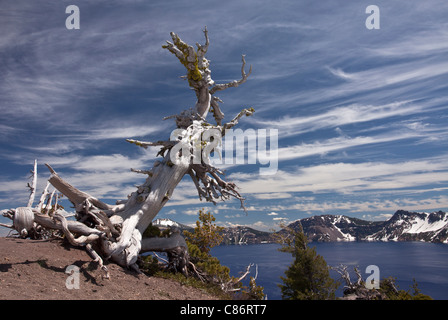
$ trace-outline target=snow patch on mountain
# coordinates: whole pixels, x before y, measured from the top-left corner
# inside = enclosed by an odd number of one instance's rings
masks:
[[[366,240],[375,241],[375,240],[384,241],[419,241],[447,243],[448,237],[448,213],[440,211],[431,213],[425,212],[421,213],[399,210],[387,221],[384,224],[381,230],[367,237]]]
[[[441,211],[430,213],[425,212],[421,213],[398,210],[389,220],[377,222],[367,221],[355,218],[351,218],[341,215],[328,215],[316,216],[302,219],[290,224],[290,227],[297,228],[300,223],[304,231],[310,241],[328,242],[333,241],[419,241],[443,243],[448,243],[448,214]]]
[[[412,223],[412,225],[410,229],[403,231],[406,233],[415,233],[428,232],[439,231],[448,224],[448,215],[445,215],[442,220],[434,221],[430,221],[429,217],[431,213],[422,213],[426,216],[422,219],[421,217],[417,217]]]

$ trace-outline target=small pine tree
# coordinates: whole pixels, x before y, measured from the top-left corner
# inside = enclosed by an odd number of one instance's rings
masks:
[[[160,237],[161,235],[161,231],[159,227],[155,226],[151,223],[149,225],[143,233],[142,236],[144,238],[156,237]]]
[[[196,223],[196,226],[193,233],[187,231],[183,231],[189,242],[197,246],[203,253],[209,254],[210,250],[214,247],[218,245],[223,241],[223,237],[220,233],[224,228],[218,226],[214,223],[216,219],[210,212],[205,213],[205,209],[200,209],[199,214],[199,219]]]
[[[396,278],[388,277],[389,278],[382,279],[380,283],[380,291],[386,295],[386,299],[391,300],[434,300],[431,296],[423,294],[419,288],[418,289],[418,284],[414,278],[413,280],[413,284],[410,289],[406,291],[404,290],[399,290],[396,282]],[[411,288],[413,291],[411,294]]]
[[[281,277],[284,284],[280,286],[282,293],[282,298],[288,300],[326,300],[335,298],[335,291],[338,285],[329,275],[329,268],[323,257],[317,254],[314,248],[309,248],[307,244],[308,242],[307,238],[303,231],[301,225],[298,230],[287,229],[289,236],[282,241],[283,247],[278,250],[284,252],[291,253],[294,259],[292,263],[285,272],[285,277]]]
[[[204,209],[199,209],[199,215],[194,232],[184,231],[188,248],[190,259],[195,263],[197,267],[203,271],[210,277],[209,281],[214,281],[211,279],[219,279],[218,282],[224,282],[229,281],[231,277],[229,274],[230,270],[227,266],[222,266],[217,258],[210,255],[210,250],[221,243],[223,239],[222,235],[219,233],[224,229],[215,224],[216,218],[209,212],[206,213]]]
[[[242,293],[241,298],[254,300],[264,298],[263,287],[256,285],[255,279],[251,277],[249,287],[245,287],[239,279],[230,275],[230,270],[228,267],[221,265],[218,258],[211,256],[210,252],[211,248],[221,244],[224,237],[220,234],[224,228],[218,226],[214,223],[216,219],[210,212],[205,213],[204,209],[199,210],[199,218],[193,233],[184,231],[191,261],[197,266],[195,272],[201,278],[211,284],[216,284],[226,293],[239,291]]]

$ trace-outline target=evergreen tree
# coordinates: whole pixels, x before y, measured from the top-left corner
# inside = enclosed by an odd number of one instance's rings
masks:
[[[294,230],[290,228],[286,228],[288,236],[281,239],[283,246],[279,251],[290,253],[294,259],[292,263],[285,272],[285,277],[281,277],[284,284],[280,286],[282,293],[282,298],[289,300],[326,300],[335,298],[335,291],[338,285],[329,275],[329,268],[323,257],[317,254],[314,248],[309,248],[307,238],[300,224],[299,230]]]
[[[208,279],[209,282],[219,282],[217,283],[227,282],[231,279],[229,268],[221,265],[219,260],[215,257],[211,256],[210,250],[222,242],[223,238],[220,232],[224,229],[218,226],[214,223],[216,219],[210,212],[206,213],[204,209],[199,209],[199,215],[194,232],[184,231],[191,261],[195,264],[198,269],[204,272],[203,277]]]
[[[242,282],[237,278],[230,275],[230,270],[228,267],[221,265],[219,259],[210,255],[210,249],[222,243],[223,237],[221,234],[224,228],[218,226],[214,223],[216,219],[210,212],[205,213],[204,209],[199,210],[199,217],[196,222],[196,226],[193,233],[184,231],[191,261],[195,264],[196,268],[194,272],[203,280],[205,280],[209,283],[218,285],[225,293],[234,292],[240,292],[240,297],[244,299],[257,300],[264,298],[263,287],[257,285],[253,277],[250,278],[249,287],[244,286]],[[237,297],[236,293],[232,298]]]
[[[190,243],[196,245],[203,253],[209,254],[209,251],[214,247],[218,245],[223,241],[223,237],[220,233],[225,228],[217,226],[215,223],[216,218],[209,212],[206,213],[204,209],[200,209],[199,213],[199,217],[196,222],[196,226],[193,233],[186,231],[184,233]]]
[[[431,296],[421,293],[421,291],[418,287],[418,284],[414,278],[413,280],[413,284],[410,289],[406,291],[398,289],[398,285],[396,283],[396,278],[388,277],[389,278],[382,279],[380,283],[380,291],[385,295],[387,300],[434,300]]]

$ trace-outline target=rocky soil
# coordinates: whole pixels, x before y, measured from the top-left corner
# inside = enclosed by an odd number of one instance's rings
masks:
[[[151,277],[141,274],[137,274],[112,263],[107,264],[111,279],[105,279],[103,270],[99,269],[97,265],[83,248],[75,248],[64,244],[58,240],[51,240],[37,241],[24,239],[0,237],[0,300],[10,299],[19,300],[46,300],[50,299],[69,300],[188,300],[210,300],[216,298],[201,290],[183,285],[173,280]],[[72,274],[66,272],[70,264],[79,267],[79,289],[74,288],[70,289],[66,286],[68,280],[69,287],[73,287]]]

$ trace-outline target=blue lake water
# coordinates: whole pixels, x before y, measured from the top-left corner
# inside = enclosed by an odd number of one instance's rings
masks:
[[[351,267],[358,266],[362,273],[365,280],[371,273],[365,273],[366,267],[370,265],[378,266],[381,279],[391,276],[396,278],[399,289],[408,290],[412,284],[415,278],[422,293],[427,294],[436,299],[448,300],[448,245],[418,242],[336,242],[332,243],[312,243],[308,245],[316,248],[317,253],[323,256],[329,266],[336,266],[343,264]],[[239,272],[245,270],[248,264],[253,263],[258,265],[258,273],[257,284],[264,287],[264,291],[270,300],[276,300],[281,299],[281,291],[278,285],[282,283],[280,278],[292,261],[291,255],[277,250],[280,246],[276,244],[260,244],[258,245],[239,245],[219,246],[212,249],[211,253],[220,260],[221,264],[229,267],[232,275],[237,276]],[[337,281],[340,276],[332,270],[331,275]],[[336,296],[343,296],[340,289]],[[255,274],[255,266],[252,270],[251,276]],[[353,274],[352,280],[356,280],[356,276]]]

